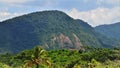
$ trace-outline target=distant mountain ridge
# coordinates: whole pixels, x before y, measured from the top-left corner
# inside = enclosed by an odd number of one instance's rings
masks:
[[[22,50],[32,48],[37,45],[41,45],[44,48],[48,50],[53,49],[80,49],[84,46],[102,47],[112,47],[120,45],[118,43],[118,42],[108,39],[96,32],[95,31],[90,25],[85,22],[81,20],[76,20],[70,17],[66,14],[63,12],[55,10],[56,11],[48,11],[36,12],[28,14],[4,21],[0,23],[0,48],[7,51],[14,52],[18,52]],[[110,42],[112,43],[109,43]]]
[[[106,25],[102,25],[95,27],[95,30],[108,37],[113,38],[114,38],[120,41],[120,22],[116,22],[118,23]]]

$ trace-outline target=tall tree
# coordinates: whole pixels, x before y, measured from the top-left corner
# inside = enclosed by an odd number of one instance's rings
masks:
[[[39,68],[39,65],[45,63],[48,65],[52,65],[51,64],[47,59],[46,61],[46,51],[40,47],[38,46],[34,48],[33,53],[31,56],[31,59],[30,60],[26,60],[25,63],[25,68],[34,66],[35,64],[36,66],[36,68]]]

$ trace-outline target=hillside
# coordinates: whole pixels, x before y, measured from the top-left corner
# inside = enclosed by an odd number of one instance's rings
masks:
[[[37,45],[41,45],[44,48],[48,50],[53,49],[80,49],[84,46],[102,47],[113,47],[116,45],[118,45],[117,42],[114,41],[106,38],[98,33],[95,32],[94,28],[93,28],[85,22],[81,20],[75,20],[67,15],[63,12],[59,11],[45,11],[41,12],[37,12],[21,16],[1,22],[0,25],[0,51],[7,51],[14,52],[18,52],[25,49],[29,49],[32,48]]]
[[[117,23],[108,25],[102,25],[95,27],[96,31],[100,32],[100,33],[105,35],[106,36],[111,37],[109,38],[114,38],[120,41],[120,22]]]

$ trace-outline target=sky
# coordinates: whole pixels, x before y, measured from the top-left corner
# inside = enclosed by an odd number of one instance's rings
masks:
[[[26,14],[39,11],[52,10],[59,10],[64,12],[67,13],[67,14],[75,19],[80,19],[86,22],[92,26],[94,27],[99,25],[106,24],[112,24],[118,22],[120,22],[120,0],[0,0],[0,21],[4,21],[4,20],[18,16],[25,14]]]

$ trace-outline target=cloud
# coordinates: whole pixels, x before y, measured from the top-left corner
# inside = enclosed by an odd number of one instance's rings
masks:
[[[0,21],[3,21],[17,16],[23,15],[25,13],[12,13],[5,11],[1,11],[0,14]]]
[[[38,11],[45,10],[62,10],[66,12],[71,16],[75,18],[84,19],[82,20],[86,21],[93,26],[97,26],[96,25],[107,23],[105,24],[113,23],[117,21],[120,21],[120,12],[119,14],[120,9],[118,5],[116,5],[120,3],[120,0],[74,0],[76,1],[72,0],[0,0],[0,21],[6,20],[6,19],[14,17],[22,14],[27,13]],[[75,9],[72,9],[73,7]],[[68,10],[70,10],[71,8],[71,11]]]
[[[32,0],[0,0],[0,3],[23,3],[31,1],[34,1]]]
[[[68,15],[69,15],[74,18],[77,19],[81,19],[89,23],[90,25],[95,26],[103,24],[109,24],[114,23],[120,21],[120,15],[119,10],[120,12],[120,7],[116,7],[112,8],[111,9],[109,8],[99,8],[87,11],[82,12],[77,10],[78,9],[74,9],[76,8],[70,10],[68,13]]]

